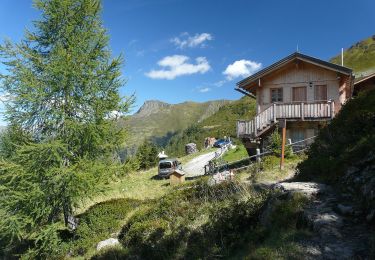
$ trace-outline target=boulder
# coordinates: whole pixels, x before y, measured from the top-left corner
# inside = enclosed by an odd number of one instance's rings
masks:
[[[106,247],[112,247],[120,244],[118,239],[114,238],[111,238],[104,240],[98,243],[96,248],[98,251]]]
[[[274,186],[275,189],[280,189],[281,191],[294,193],[295,192],[299,192],[310,198],[326,191],[327,187],[326,185],[317,183],[309,182],[292,182],[288,183],[286,182],[282,182],[284,183],[279,183]]]
[[[197,152],[197,145],[194,143],[189,143],[185,145],[185,151],[187,155]]]

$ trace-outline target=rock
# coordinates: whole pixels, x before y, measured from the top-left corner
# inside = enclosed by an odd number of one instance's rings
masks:
[[[189,143],[185,145],[185,151],[187,155],[197,152],[197,147],[195,143]]]
[[[373,221],[375,216],[375,209],[373,209],[366,217],[367,222],[369,222],[369,223]]]
[[[310,182],[290,182],[292,183],[282,182],[284,183],[279,183],[274,186],[275,189],[279,189],[286,192],[293,192],[291,193],[298,192],[302,193],[305,195],[310,198],[319,194],[320,193],[324,193],[327,188],[327,186],[323,184],[321,184]]]
[[[72,230],[76,230],[76,229],[78,226],[78,219],[77,219],[73,216],[68,216],[68,227]]]
[[[112,247],[120,244],[118,239],[114,238],[111,238],[104,240],[98,243],[96,248],[98,251],[106,247]]]
[[[343,204],[338,204],[337,208],[340,214],[345,215],[349,215],[353,214],[353,207],[349,206],[341,205]]]

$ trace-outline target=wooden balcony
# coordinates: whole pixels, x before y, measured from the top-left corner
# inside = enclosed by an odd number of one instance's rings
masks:
[[[237,123],[237,137],[244,137],[257,138],[275,124],[276,124],[279,119],[285,119],[289,121],[311,121],[328,120],[333,118],[335,113],[333,101],[317,101],[315,102],[304,102],[282,103],[275,103],[257,115],[251,121],[239,120]]]

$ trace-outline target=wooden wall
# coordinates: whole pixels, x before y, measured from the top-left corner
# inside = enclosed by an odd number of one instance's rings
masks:
[[[307,101],[314,101],[314,85],[327,85],[327,100],[331,99],[335,101],[335,110],[338,111],[343,103],[351,96],[350,82],[349,77],[337,74],[336,72],[308,63],[300,61],[292,62],[279,70],[261,79],[259,83],[261,84],[256,88],[257,106],[258,113],[264,110],[271,105],[271,96],[270,98],[271,88],[283,87],[283,103],[287,103],[292,102],[292,87],[298,87],[305,86],[307,93]],[[310,82],[312,82],[312,87],[310,87]]]

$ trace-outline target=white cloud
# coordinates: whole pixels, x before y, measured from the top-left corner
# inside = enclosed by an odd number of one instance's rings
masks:
[[[188,63],[189,57],[181,55],[174,55],[165,57],[159,61],[158,60],[158,65],[163,68],[159,70],[152,70],[149,72],[145,73],[146,76],[155,79],[166,79],[170,80],[174,79],[179,76],[195,74],[198,73],[203,74],[210,70],[210,65],[205,57],[199,57],[195,59],[196,64]]]
[[[235,62],[227,66],[227,67],[223,73],[226,77],[227,80],[231,80],[238,77],[245,77],[251,75],[257,71],[262,67],[262,64],[254,61],[241,59],[243,60],[241,60],[235,61]]]
[[[221,87],[228,81],[226,80],[222,80],[218,81],[212,84],[216,87]]]
[[[130,47],[137,44],[135,43],[138,43],[138,40],[137,39],[133,39],[128,43],[128,47],[129,45]]]
[[[205,87],[207,88],[203,88],[199,89],[199,92],[204,93],[211,91],[211,88]]]
[[[204,42],[209,41],[213,39],[213,37],[211,34],[207,33],[195,34],[194,36],[190,36],[189,33],[184,32],[186,33],[182,33],[179,37],[175,37],[170,40],[173,43],[179,48],[181,49],[189,47],[191,48],[196,47],[202,47],[206,46]]]
[[[144,56],[146,51],[144,50],[140,50],[136,51],[136,56],[139,57],[143,57]]]

